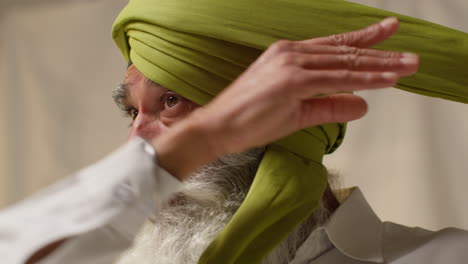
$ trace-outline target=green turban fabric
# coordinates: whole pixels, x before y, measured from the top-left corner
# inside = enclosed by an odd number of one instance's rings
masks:
[[[421,58],[420,70],[416,75],[399,80],[398,88],[417,93],[468,103],[468,37],[465,33],[418,19],[340,0],[131,0],[114,23],[113,36],[125,59],[132,62],[147,78],[199,104],[206,104],[237,77],[272,43],[281,39],[300,40],[357,30],[390,16],[397,16],[401,23],[399,33],[375,48],[418,53]],[[246,199],[224,229],[204,252],[199,263],[258,263],[300,223],[316,209],[327,184],[327,172],[322,163],[323,156],[337,148],[341,142],[345,131],[345,124],[328,124],[305,129],[271,144],[267,149]]]

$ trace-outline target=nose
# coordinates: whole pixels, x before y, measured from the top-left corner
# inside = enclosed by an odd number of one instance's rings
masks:
[[[127,140],[129,140],[137,136],[148,140],[152,140],[160,135],[164,131],[165,127],[163,123],[157,118],[146,115],[140,113],[137,117],[133,123]]]

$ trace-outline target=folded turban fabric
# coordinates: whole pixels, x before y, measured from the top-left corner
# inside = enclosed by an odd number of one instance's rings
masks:
[[[341,0],[131,0],[114,23],[113,36],[125,59],[132,62],[147,78],[199,104],[206,104],[237,77],[273,42],[281,39],[300,40],[357,30],[390,16],[397,16],[401,23],[400,32],[375,48],[390,50],[415,52],[421,56],[420,72],[410,77],[399,79],[398,88],[417,93],[468,103],[468,34],[425,21]],[[214,240],[201,257],[199,263],[258,263],[302,221],[316,209],[327,184],[327,173],[322,161],[324,154],[332,152],[341,143],[345,130],[345,124],[328,124],[302,130],[269,145],[246,199],[224,229]]]

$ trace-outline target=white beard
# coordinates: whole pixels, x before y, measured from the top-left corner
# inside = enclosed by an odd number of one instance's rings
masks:
[[[264,151],[263,149],[255,149],[244,153],[226,156],[215,162],[206,166],[191,177],[169,206],[160,213],[155,223],[147,222],[138,235],[133,247],[125,253],[117,264],[196,264],[204,251],[215,237],[224,227],[241,204],[247,193],[255,174]],[[263,264],[286,264],[293,258],[298,247],[316,226],[322,223],[328,213],[322,205],[313,215],[295,230],[264,259]]]

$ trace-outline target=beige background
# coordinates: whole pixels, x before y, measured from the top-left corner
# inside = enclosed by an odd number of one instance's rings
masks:
[[[125,66],[110,37],[110,29],[114,18],[126,0],[74,1],[19,0],[11,1],[0,0],[0,59],[0,206],[5,206],[62,177],[104,156],[125,141],[128,120],[124,119],[112,102],[111,95],[113,88],[123,77]],[[362,93],[370,103],[370,112],[364,119],[350,124],[347,138],[341,149],[326,160],[327,166],[340,172],[343,186],[359,185],[382,219],[434,229],[451,226],[468,229],[467,187],[468,153],[468,106],[409,94],[393,89],[384,91]],[[468,2],[464,0],[395,0],[363,1],[359,2],[415,16],[468,32]]]

